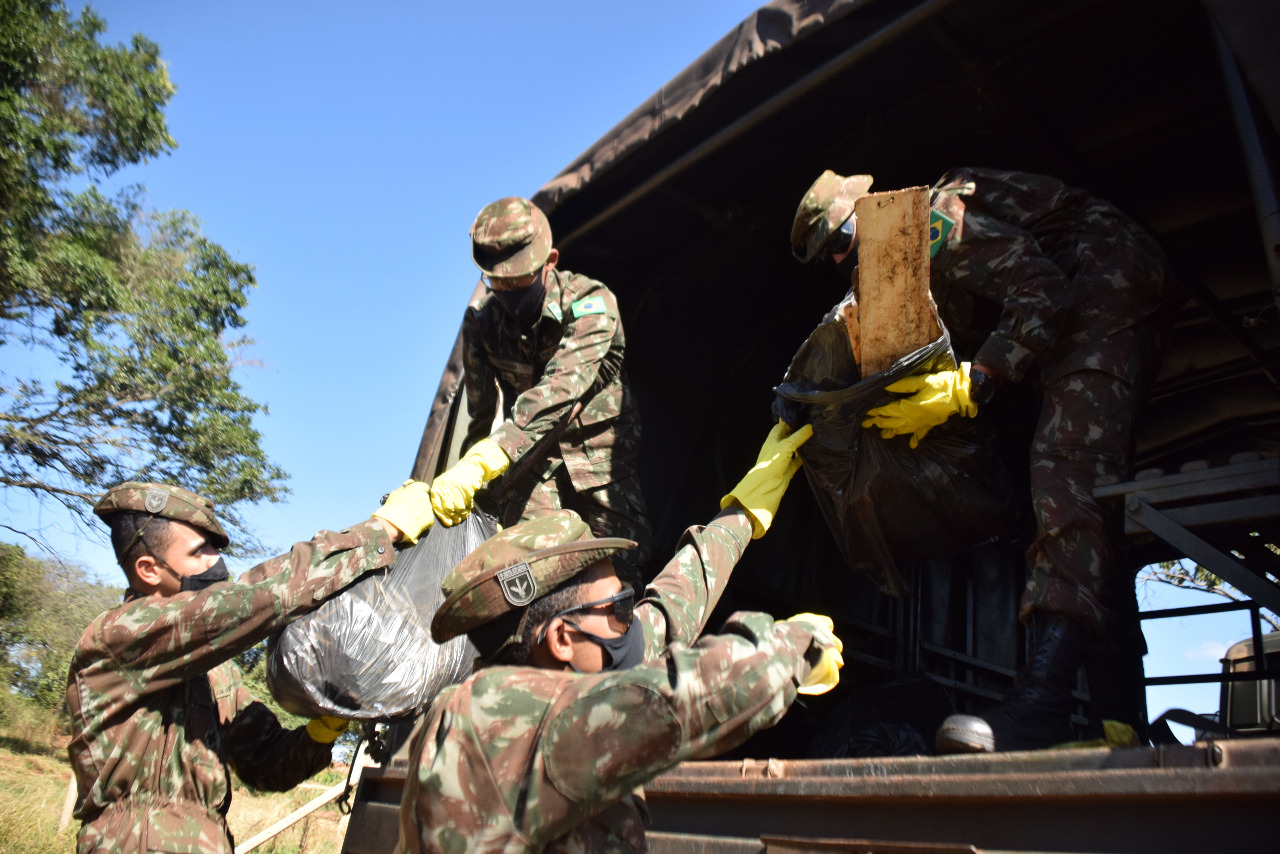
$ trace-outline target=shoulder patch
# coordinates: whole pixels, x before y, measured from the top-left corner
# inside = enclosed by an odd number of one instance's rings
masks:
[[[931,210],[929,223],[930,257],[936,257],[944,242],[954,226],[955,222],[949,217],[935,210]]]
[[[603,298],[598,296],[590,296],[577,300],[571,304],[571,310],[575,318],[589,315],[606,313],[607,309],[606,304]]]

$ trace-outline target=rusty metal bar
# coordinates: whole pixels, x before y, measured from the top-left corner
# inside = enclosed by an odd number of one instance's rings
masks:
[[[1125,515],[1180,550],[1184,554],[1268,609],[1280,613],[1280,586],[1254,574],[1247,568],[1209,543],[1176,523],[1137,496],[1130,496],[1125,503]]]
[[[654,852],[701,852],[731,854],[776,850],[773,841],[812,842],[823,850],[876,851],[838,845],[882,839],[886,851],[930,850],[929,845],[973,847],[980,850],[1112,852],[1250,850],[1274,835],[1273,817],[1280,806],[1280,745],[1274,738],[1203,746],[1047,751],[960,757],[924,757],[853,760],[688,763],[646,785]],[[1213,818],[1209,820],[1168,821],[1171,810]],[[691,847],[667,847],[667,841],[682,841]]]

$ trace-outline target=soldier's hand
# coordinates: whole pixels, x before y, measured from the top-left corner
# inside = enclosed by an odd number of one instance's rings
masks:
[[[308,734],[313,741],[322,744],[331,744],[343,733],[347,730],[349,724],[347,720],[332,716],[320,716],[309,721],[306,727]]]
[[[474,495],[482,484],[499,476],[507,469],[511,461],[504,450],[494,441],[486,438],[478,443],[452,467],[434,480],[430,489],[431,504],[436,514],[447,527],[465,520],[472,510]]]
[[[839,638],[834,634],[834,623],[829,617],[810,613],[801,613],[790,618],[785,622],[792,622],[800,625],[810,632],[816,642],[822,649],[821,656],[808,675],[797,689],[799,693],[810,695],[822,694],[834,688],[839,683],[839,672],[844,663],[842,655],[843,645]]]
[[[753,523],[753,539],[759,539],[768,529],[789,483],[802,464],[796,450],[812,436],[812,426],[805,425],[793,432],[785,422],[778,422],[771,431],[759,453],[757,463],[730,492],[721,499],[722,510],[735,501],[748,513]]]
[[[906,393],[910,396],[870,410],[862,423],[864,428],[878,427],[883,438],[911,434],[910,447],[917,448],[920,440],[933,428],[943,423],[954,415],[973,417],[977,412],[977,405],[970,396],[969,363],[962,363],[959,370],[909,376],[885,387],[888,392]]]
[[[435,518],[431,505],[428,484],[419,481],[407,480],[403,485],[389,494],[379,508],[373,512],[372,516],[383,520],[399,530],[408,542],[413,543],[433,524]]]

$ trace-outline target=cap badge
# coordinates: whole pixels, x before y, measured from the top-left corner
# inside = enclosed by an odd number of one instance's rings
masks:
[[[497,576],[504,598],[512,605],[518,607],[529,604],[536,596],[536,583],[528,564],[523,562],[497,572]]]
[[[159,514],[165,507],[169,496],[166,491],[154,487],[148,489],[144,504],[146,511],[152,514]]]

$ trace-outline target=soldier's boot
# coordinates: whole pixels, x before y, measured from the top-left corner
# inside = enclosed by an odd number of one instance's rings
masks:
[[[1033,620],[1033,648],[1031,658],[1018,675],[1014,686],[1001,702],[982,715],[952,715],[943,722],[936,734],[935,749],[940,754],[1041,749],[1072,740],[1074,735],[1070,722],[1074,702],[1072,692],[1091,641],[1088,632],[1076,622],[1057,615],[1038,613]]]

